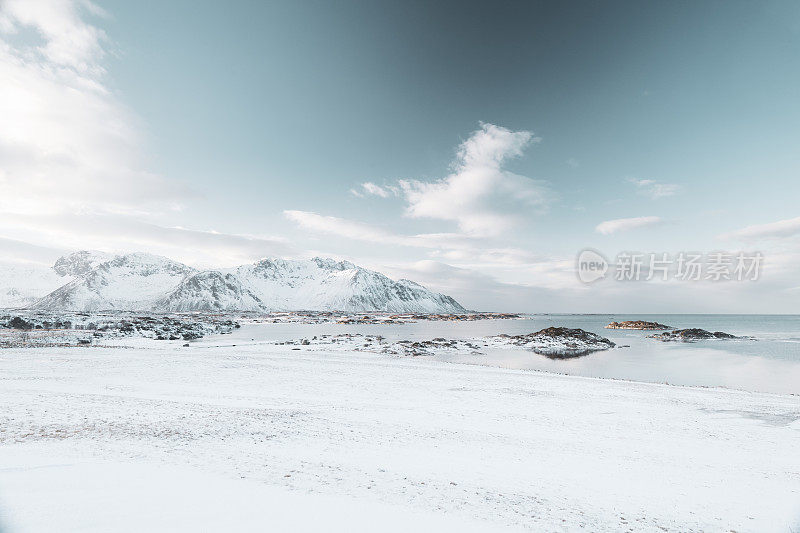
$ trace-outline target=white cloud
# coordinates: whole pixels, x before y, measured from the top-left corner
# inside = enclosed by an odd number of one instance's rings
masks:
[[[369,196],[377,196],[383,198],[388,198],[391,196],[397,196],[399,192],[399,187],[390,185],[388,186],[380,186],[370,182],[365,182],[355,189],[350,189],[350,193],[357,197],[362,198]]]
[[[387,189],[370,182],[366,182],[362,184],[363,191],[369,194],[377,196],[384,198],[388,198],[391,194],[390,190]]]
[[[118,101],[104,83],[103,43],[107,40],[103,31],[84,21],[80,15],[101,12],[88,2],[6,0],[0,4],[0,105],[3,126],[0,130],[0,159],[3,163],[0,173],[0,211],[6,217],[13,213],[41,214],[92,212],[141,213],[158,206],[179,202],[188,190],[148,171],[144,166],[140,147],[142,142],[134,115]]]
[[[511,247],[505,242],[510,236],[504,233],[534,208],[543,208],[550,199],[550,193],[542,183],[507,171],[502,167],[511,158],[521,156],[526,146],[540,140],[527,131],[514,132],[491,124],[481,124],[481,128],[460,145],[450,175],[437,181],[399,180],[399,187],[366,182],[350,192],[358,197],[377,196],[384,198],[400,196],[408,202],[406,216],[430,218],[457,222],[460,231],[409,235],[398,234],[378,226],[307,211],[287,210],[283,215],[305,230],[380,245],[424,248],[428,257],[457,263],[462,267],[498,269],[505,268],[518,269],[520,278],[542,278],[536,268],[549,260],[523,249]]]
[[[463,235],[451,233],[443,233],[408,235],[399,235],[385,230],[376,226],[337,217],[321,215],[316,213],[296,210],[285,210],[284,216],[301,227],[312,232],[328,234],[364,242],[425,248],[456,248],[463,249],[470,246],[471,238]]]
[[[748,226],[739,230],[720,236],[726,238],[734,238],[746,241],[751,241],[759,239],[789,237],[800,234],[800,217],[765,224]]]
[[[42,250],[73,251],[79,249],[94,249],[117,253],[142,250],[163,255],[189,263],[196,264],[201,263],[216,266],[231,266],[253,261],[265,256],[280,256],[293,255],[298,252],[283,238],[223,233],[211,230],[202,231],[180,227],[157,225],[128,216],[111,214],[84,214],[19,215],[10,219],[0,219],[0,252],[7,253],[18,259],[24,259],[30,252],[23,253],[19,245],[12,246],[12,237],[24,241],[28,247],[33,246]]]
[[[455,221],[461,230],[468,234],[482,236],[497,235],[514,226],[524,212],[543,207],[549,202],[550,194],[542,182],[505,171],[502,166],[508,159],[521,156],[526,146],[539,140],[527,131],[514,132],[491,124],[482,124],[480,128],[460,145],[452,173],[444,178],[433,182],[425,182],[418,180],[403,180],[399,182],[403,194],[408,203],[406,214],[410,216]]]
[[[644,217],[624,218],[605,221],[596,226],[595,231],[606,235],[638,228],[656,225],[662,223],[662,218],[655,216],[646,216]]]
[[[36,52],[51,64],[69,68],[81,73],[95,76],[104,72],[98,61],[105,55],[101,43],[107,39],[103,31],[82,21],[78,12],[76,3],[71,1],[45,0],[34,1],[28,0],[4,0],[2,7],[2,15],[4,22],[0,27],[6,33],[16,33],[20,26],[31,27],[39,33],[44,41],[35,47]],[[105,16],[104,10],[86,0],[80,4],[88,11],[97,16]]]
[[[672,196],[680,191],[680,186],[676,184],[662,183],[649,179],[637,179],[633,178],[628,180],[635,185],[638,194],[654,199]]]
[[[332,216],[326,216],[311,212],[288,210],[283,212],[287,218],[306,230],[366,242],[384,245],[413,247],[427,249],[430,257],[452,261],[473,266],[505,266],[528,265],[544,261],[543,257],[522,249],[510,247],[496,247],[491,240],[455,233],[434,233],[410,235],[400,235],[371,225]]]
[[[396,237],[380,229],[373,226],[336,217],[320,215],[316,213],[296,210],[285,210],[284,214],[286,218],[294,222],[303,228],[314,232],[331,234],[351,239],[370,242],[380,242],[401,244]]]
[[[144,142],[137,117],[108,88],[103,62],[109,41],[104,32],[89,21],[106,16],[102,9],[85,0],[6,0],[0,3],[0,172],[0,239],[22,239],[32,246],[56,250],[83,248],[129,249],[138,247],[174,256],[229,254],[236,257],[256,250],[258,244],[153,224],[143,221],[181,210],[184,199],[193,196],[187,187],[148,171],[142,149]],[[28,257],[30,249],[12,245],[6,240],[3,249],[9,259]],[[210,246],[205,252],[193,252],[192,247],[201,244]]]

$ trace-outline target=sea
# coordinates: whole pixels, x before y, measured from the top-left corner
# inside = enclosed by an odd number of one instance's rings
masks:
[[[313,324],[291,323],[247,324],[224,338],[224,343],[265,344],[326,334],[355,333],[381,335],[388,340],[423,340],[441,337],[452,339],[467,339],[504,333],[512,335],[534,332],[552,326],[579,328],[604,336],[617,344],[616,348],[570,359],[551,359],[524,349],[484,349],[481,355],[459,352],[430,356],[434,360],[454,364],[482,365],[524,370],[549,372],[580,376],[662,383],[688,386],[719,387],[780,394],[800,394],[800,315],[750,315],[670,314],[666,315],[584,314],[533,314],[517,319],[492,319],[472,321],[423,321],[401,324]],[[729,340],[716,339],[693,342],[664,342],[647,337],[652,331],[604,329],[610,322],[627,320],[643,320],[657,322],[679,329],[696,328],[729,333],[746,338]],[[223,341],[218,335],[203,342],[216,343]]]

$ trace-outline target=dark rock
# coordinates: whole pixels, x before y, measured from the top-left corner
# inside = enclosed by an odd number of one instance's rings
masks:
[[[715,332],[711,332],[700,328],[690,328],[686,329],[676,330],[666,332],[659,334],[648,335],[648,337],[666,342],[671,341],[694,342],[692,341],[711,339],[732,339],[741,338],[731,334],[719,331]]]
[[[554,359],[560,359],[584,356],[594,352],[608,349],[614,347],[615,343],[594,333],[577,328],[555,327],[548,327],[537,332],[528,334],[512,336],[503,334],[496,337],[507,341],[513,344],[527,347],[536,353]]]
[[[631,321],[613,322],[606,326],[606,329],[622,329],[645,330],[664,330],[671,329],[671,326],[669,326],[655,322],[637,320],[635,321]]]
[[[34,325],[33,323],[29,322],[22,318],[17,316],[11,319],[6,325],[10,328],[24,330],[29,330],[33,329]]]

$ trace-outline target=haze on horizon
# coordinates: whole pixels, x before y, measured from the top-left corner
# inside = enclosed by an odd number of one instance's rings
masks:
[[[1,0],[0,15],[0,260],[50,265],[61,255],[78,249],[151,252],[199,267],[231,267],[266,257],[335,257],[418,283],[452,296],[469,309],[525,312],[716,313],[797,313],[800,240],[798,127],[800,123],[800,5],[793,2],[602,3],[574,2],[488,2],[268,3],[142,2],[67,0]],[[579,282],[575,272],[575,256],[589,247],[611,258],[622,252],[762,252],[765,264],[757,282]]]

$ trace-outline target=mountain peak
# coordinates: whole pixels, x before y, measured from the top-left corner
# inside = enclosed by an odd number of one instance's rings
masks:
[[[329,258],[314,257],[311,261],[313,261],[319,268],[329,270],[339,270],[337,271],[359,268],[351,262]]]
[[[149,266],[173,268],[177,267],[179,270],[194,271],[194,269],[164,256],[143,252],[132,252],[116,256],[103,263],[111,266],[121,266],[126,265],[135,267],[138,266]]]
[[[116,257],[112,254],[94,250],[83,250],[68,254],[57,259],[52,268],[59,276],[68,276],[79,277],[84,275],[92,270],[98,265]]]

